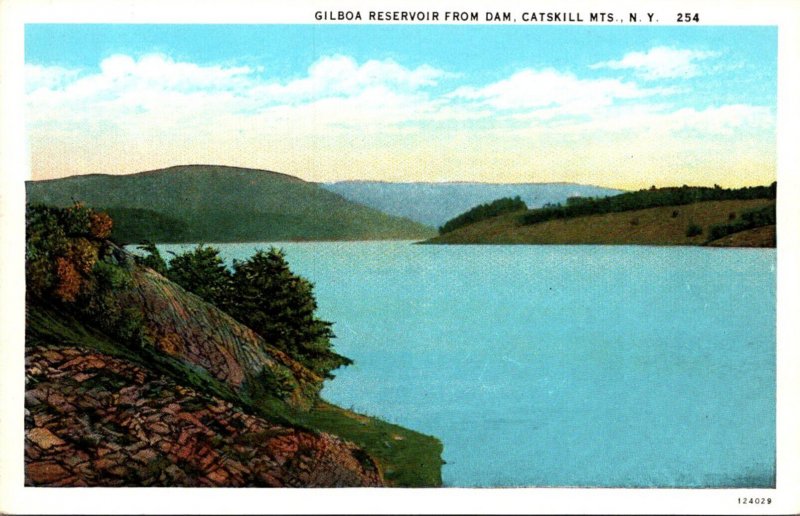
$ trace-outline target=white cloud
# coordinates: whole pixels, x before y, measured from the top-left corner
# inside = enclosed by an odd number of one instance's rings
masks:
[[[301,112],[318,107],[316,122],[323,125],[329,120],[340,123],[349,118],[355,121],[365,118],[376,118],[394,109],[397,120],[412,118],[425,111],[428,98],[422,91],[447,75],[444,71],[425,65],[414,68],[407,68],[391,60],[371,60],[360,64],[350,57],[340,55],[323,57],[311,65],[305,77],[287,81],[263,78],[258,70],[245,66],[200,65],[186,62],[179,62],[161,54],[150,54],[137,59],[126,55],[112,55],[100,63],[99,72],[90,73],[54,67],[27,65],[29,121],[97,119],[122,120],[127,124],[148,119],[148,115],[167,116],[207,117],[225,113],[252,117],[271,108],[296,106]],[[324,106],[337,106],[329,110]]]
[[[622,59],[614,61],[607,61],[594,64],[589,68],[596,69],[632,69],[641,77],[647,80],[652,80],[674,78],[688,78],[698,76],[701,72],[696,62],[719,56],[719,52],[682,49],[676,49],[662,46],[653,48],[646,52],[631,52],[625,55]]]
[[[696,110],[692,108],[685,108],[661,116],[664,129],[676,132],[686,130],[701,132],[705,134],[730,135],[734,134],[737,130],[746,128],[748,131],[759,132],[765,129],[773,129],[775,121],[772,111],[765,107],[740,104],[708,107],[702,110]]]
[[[635,80],[591,79],[553,69],[523,69],[489,85],[475,85],[458,76],[461,85],[444,91],[443,85],[457,76],[427,65],[412,67],[390,60],[357,61],[349,56],[336,55],[319,58],[298,78],[269,77],[269,71],[249,66],[207,65],[176,61],[159,53],[137,57],[116,55],[103,60],[97,70],[72,70],[59,67],[26,66],[28,117],[34,174],[41,176],[116,170],[120,159],[126,160],[127,173],[176,163],[213,162],[270,168],[316,180],[329,180],[346,171],[350,177],[403,179],[402,174],[427,174],[416,179],[448,179],[469,169],[486,181],[494,177],[512,180],[524,169],[552,170],[551,181],[590,164],[598,170],[617,170],[606,162],[636,148],[639,169],[649,160],[666,169],[670,166],[668,149],[720,142],[718,155],[735,156],[745,162],[763,161],[766,151],[742,155],[754,133],[767,142],[774,133],[774,114],[770,108],[736,104],[699,109],[667,104],[674,89],[644,87]]]
[[[439,79],[448,76],[446,72],[424,65],[411,70],[391,60],[380,61],[371,60],[359,65],[354,59],[348,56],[336,55],[321,58],[309,67],[307,76],[287,82],[275,81],[259,83],[248,94],[266,103],[289,103],[304,102],[331,97],[356,96],[375,88],[383,88],[395,92],[413,92],[424,87],[436,85]]]
[[[587,120],[566,120],[558,126],[561,131],[583,135],[621,133],[634,133],[655,138],[670,134],[681,134],[695,136],[729,136],[745,129],[753,134],[774,130],[775,120],[773,111],[768,107],[737,104],[710,106],[702,109],[690,108],[675,109],[665,104],[643,104],[645,105],[616,106],[597,112],[595,117]]]
[[[58,88],[75,79],[79,73],[78,70],[72,70],[56,66],[26,65],[25,70],[25,78],[26,92],[29,94],[40,89],[49,89]]]
[[[548,113],[544,118],[550,118],[560,115],[569,115],[586,114],[613,104],[617,100],[633,99],[670,92],[662,89],[643,89],[633,82],[625,82],[615,79],[581,79],[570,73],[563,73],[552,69],[538,70],[526,69],[517,72],[508,78],[481,88],[467,86],[459,88],[450,95],[454,98],[464,99],[484,103],[501,110],[540,110]]]

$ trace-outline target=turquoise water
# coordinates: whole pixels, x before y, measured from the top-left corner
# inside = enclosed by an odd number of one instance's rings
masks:
[[[443,480],[449,486],[767,487],[775,484],[775,375],[776,251],[685,247],[571,246],[419,246],[404,242],[365,242],[361,243],[281,243],[292,269],[314,281],[321,317],[335,322],[336,350],[356,361],[327,383],[322,396],[335,403],[439,437],[444,444]],[[220,244],[225,259],[246,258],[264,244]]]

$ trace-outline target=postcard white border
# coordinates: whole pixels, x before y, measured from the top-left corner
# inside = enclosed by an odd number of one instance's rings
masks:
[[[522,513],[647,513],[788,514],[800,512],[800,381],[800,323],[798,297],[800,290],[800,174],[799,129],[800,3],[791,0],[685,1],[504,1],[494,2],[469,0],[437,2],[435,10],[583,11],[594,10],[671,13],[686,11],[702,13],[700,25],[777,25],[779,42],[778,149],[778,241],[778,452],[777,489],[565,489],[535,488],[513,489],[266,489],[88,488],[54,489],[23,487],[24,277],[24,180],[29,176],[24,126],[23,25],[29,23],[314,23],[315,10],[373,10],[382,9],[433,10],[430,1],[372,2],[354,0],[280,3],[260,1],[136,0],[123,1],[81,0],[0,0],[0,101],[0,247],[2,251],[0,333],[0,402],[0,513],[75,513],[98,514],[141,513],[317,513],[340,514],[371,513]],[[772,497],[771,506],[738,505],[737,497]],[[677,25],[664,15],[659,25]]]

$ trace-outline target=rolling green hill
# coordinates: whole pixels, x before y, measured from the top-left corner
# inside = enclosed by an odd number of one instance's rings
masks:
[[[615,244],[659,245],[706,245],[712,226],[726,224],[733,220],[739,220],[744,213],[776,205],[773,199],[740,200],[707,201],[677,206],[666,206],[635,210],[549,220],[532,224],[522,224],[522,213],[511,213],[478,222],[439,236],[426,242],[434,244],[592,244],[596,245]],[[711,245],[774,247],[774,226],[772,225],[756,233],[770,233],[773,238],[753,240],[727,237]],[[687,237],[689,225],[697,226],[703,232]]]
[[[418,239],[430,237],[435,233],[433,229],[410,220],[392,216],[350,201],[337,194],[295,177],[270,171],[211,165],[187,165],[128,175],[91,174],[52,180],[29,182],[27,186],[28,202],[64,206],[80,201],[92,207],[110,210],[116,223],[113,239],[127,243],[148,239],[158,242],[208,242],[310,240]]]
[[[569,197],[565,205],[559,203],[528,210],[521,209],[464,225],[452,224],[472,213],[463,214],[439,229],[440,235],[425,242],[433,244],[575,244],[692,245],[743,246],[752,247],[776,247],[775,239],[777,182],[768,185],[726,189],[716,185],[712,187],[694,187],[686,186],[643,189],[605,197]],[[751,232],[746,236],[730,237],[740,232]],[[448,231],[448,225],[453,225],[454,230]]]

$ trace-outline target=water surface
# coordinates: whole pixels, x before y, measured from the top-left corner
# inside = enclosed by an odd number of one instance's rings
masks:
[[[774,485],[775,451],[775,251],[682,247],[602,246],[419,246],[406,242],[280,243],[293,270],[313,280],[321,318],[334,321],[337,351],[355,360],[355,365],[338,371],[336,380],[327,382],[322,396],[335,403],[439,437],[444,443],[443,481],[450,486],[495,486],[764,487]],[[243,259],[271,244],[218,244],[225,259]],[[189,246],[161,246],[175,251]]]

